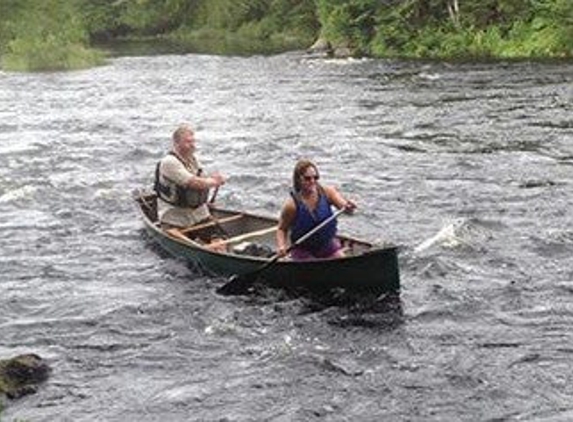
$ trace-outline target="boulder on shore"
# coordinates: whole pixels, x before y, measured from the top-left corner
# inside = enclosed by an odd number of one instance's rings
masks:
[[[314,44],[307,49],[307,53],[318,56],[323,56],[327,57],[332,55],[332,46],[329,41],[321,37],[316,40]]]
[[[35,393],[40,383],[44,382],[48,377],[51,370],[45,361],[39,356],[35,354],[24,354],[5,360],[0,360],[0,395],[4,395],[10,399],[18,398],[31,393]]]
[[[361,55],[357,48],[353,46],[348,42],[343,42],[334,44],[322,37],[319,37],[312,46],[307,49],[307,53],[319,57],[323,57],[346,58],[357,57]]]

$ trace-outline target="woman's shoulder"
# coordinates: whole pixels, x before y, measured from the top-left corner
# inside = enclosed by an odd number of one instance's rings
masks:
[[[335,187],[328,185],[320,185],[320,186],[319,190],[322,195],[327,197],[329,200],[332,199],[335,194],[336,194],[337,190]]]
[[[296,202],[295,198],[291,193],[286,199],[283,204],[282,209],[287,211],[296,210]]]

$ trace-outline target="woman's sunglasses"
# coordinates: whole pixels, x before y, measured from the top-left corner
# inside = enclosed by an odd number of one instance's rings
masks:
[[[308,182],[314,180],[316,181],[319,180],[319,176],[317,175],[311,176],[307,176],[303,175],[302,178],[306,181]]]

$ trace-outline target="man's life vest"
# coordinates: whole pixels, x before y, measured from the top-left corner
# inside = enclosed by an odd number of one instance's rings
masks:
[[[183,186],[179,185],[165,177],[161,177],[160,170],[161,160],[156,164],[154,189],[160,199],[174,206],[188,208],[196,208],[207,202],[209,194],[209,189],[194,189],[187,186]],[[189,170],[188,166],[181,160],[181,158],[171,151],[168,153],[174,156]],[[198,169],[195,176],[200,176],[202,172],[202,169]]]

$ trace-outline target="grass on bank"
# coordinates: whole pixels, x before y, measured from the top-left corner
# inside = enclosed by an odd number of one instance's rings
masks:
[[[13,71],[25,71],[29,72],[44,71],[72,70],[92,67],[103,64],[105,59],[104,52],[86,47],[79,43],[61,43],[55,36],[49,35],[43,40],[18,38],[9,42],[5,51],[1,58],[1,66],[4,70]]]

